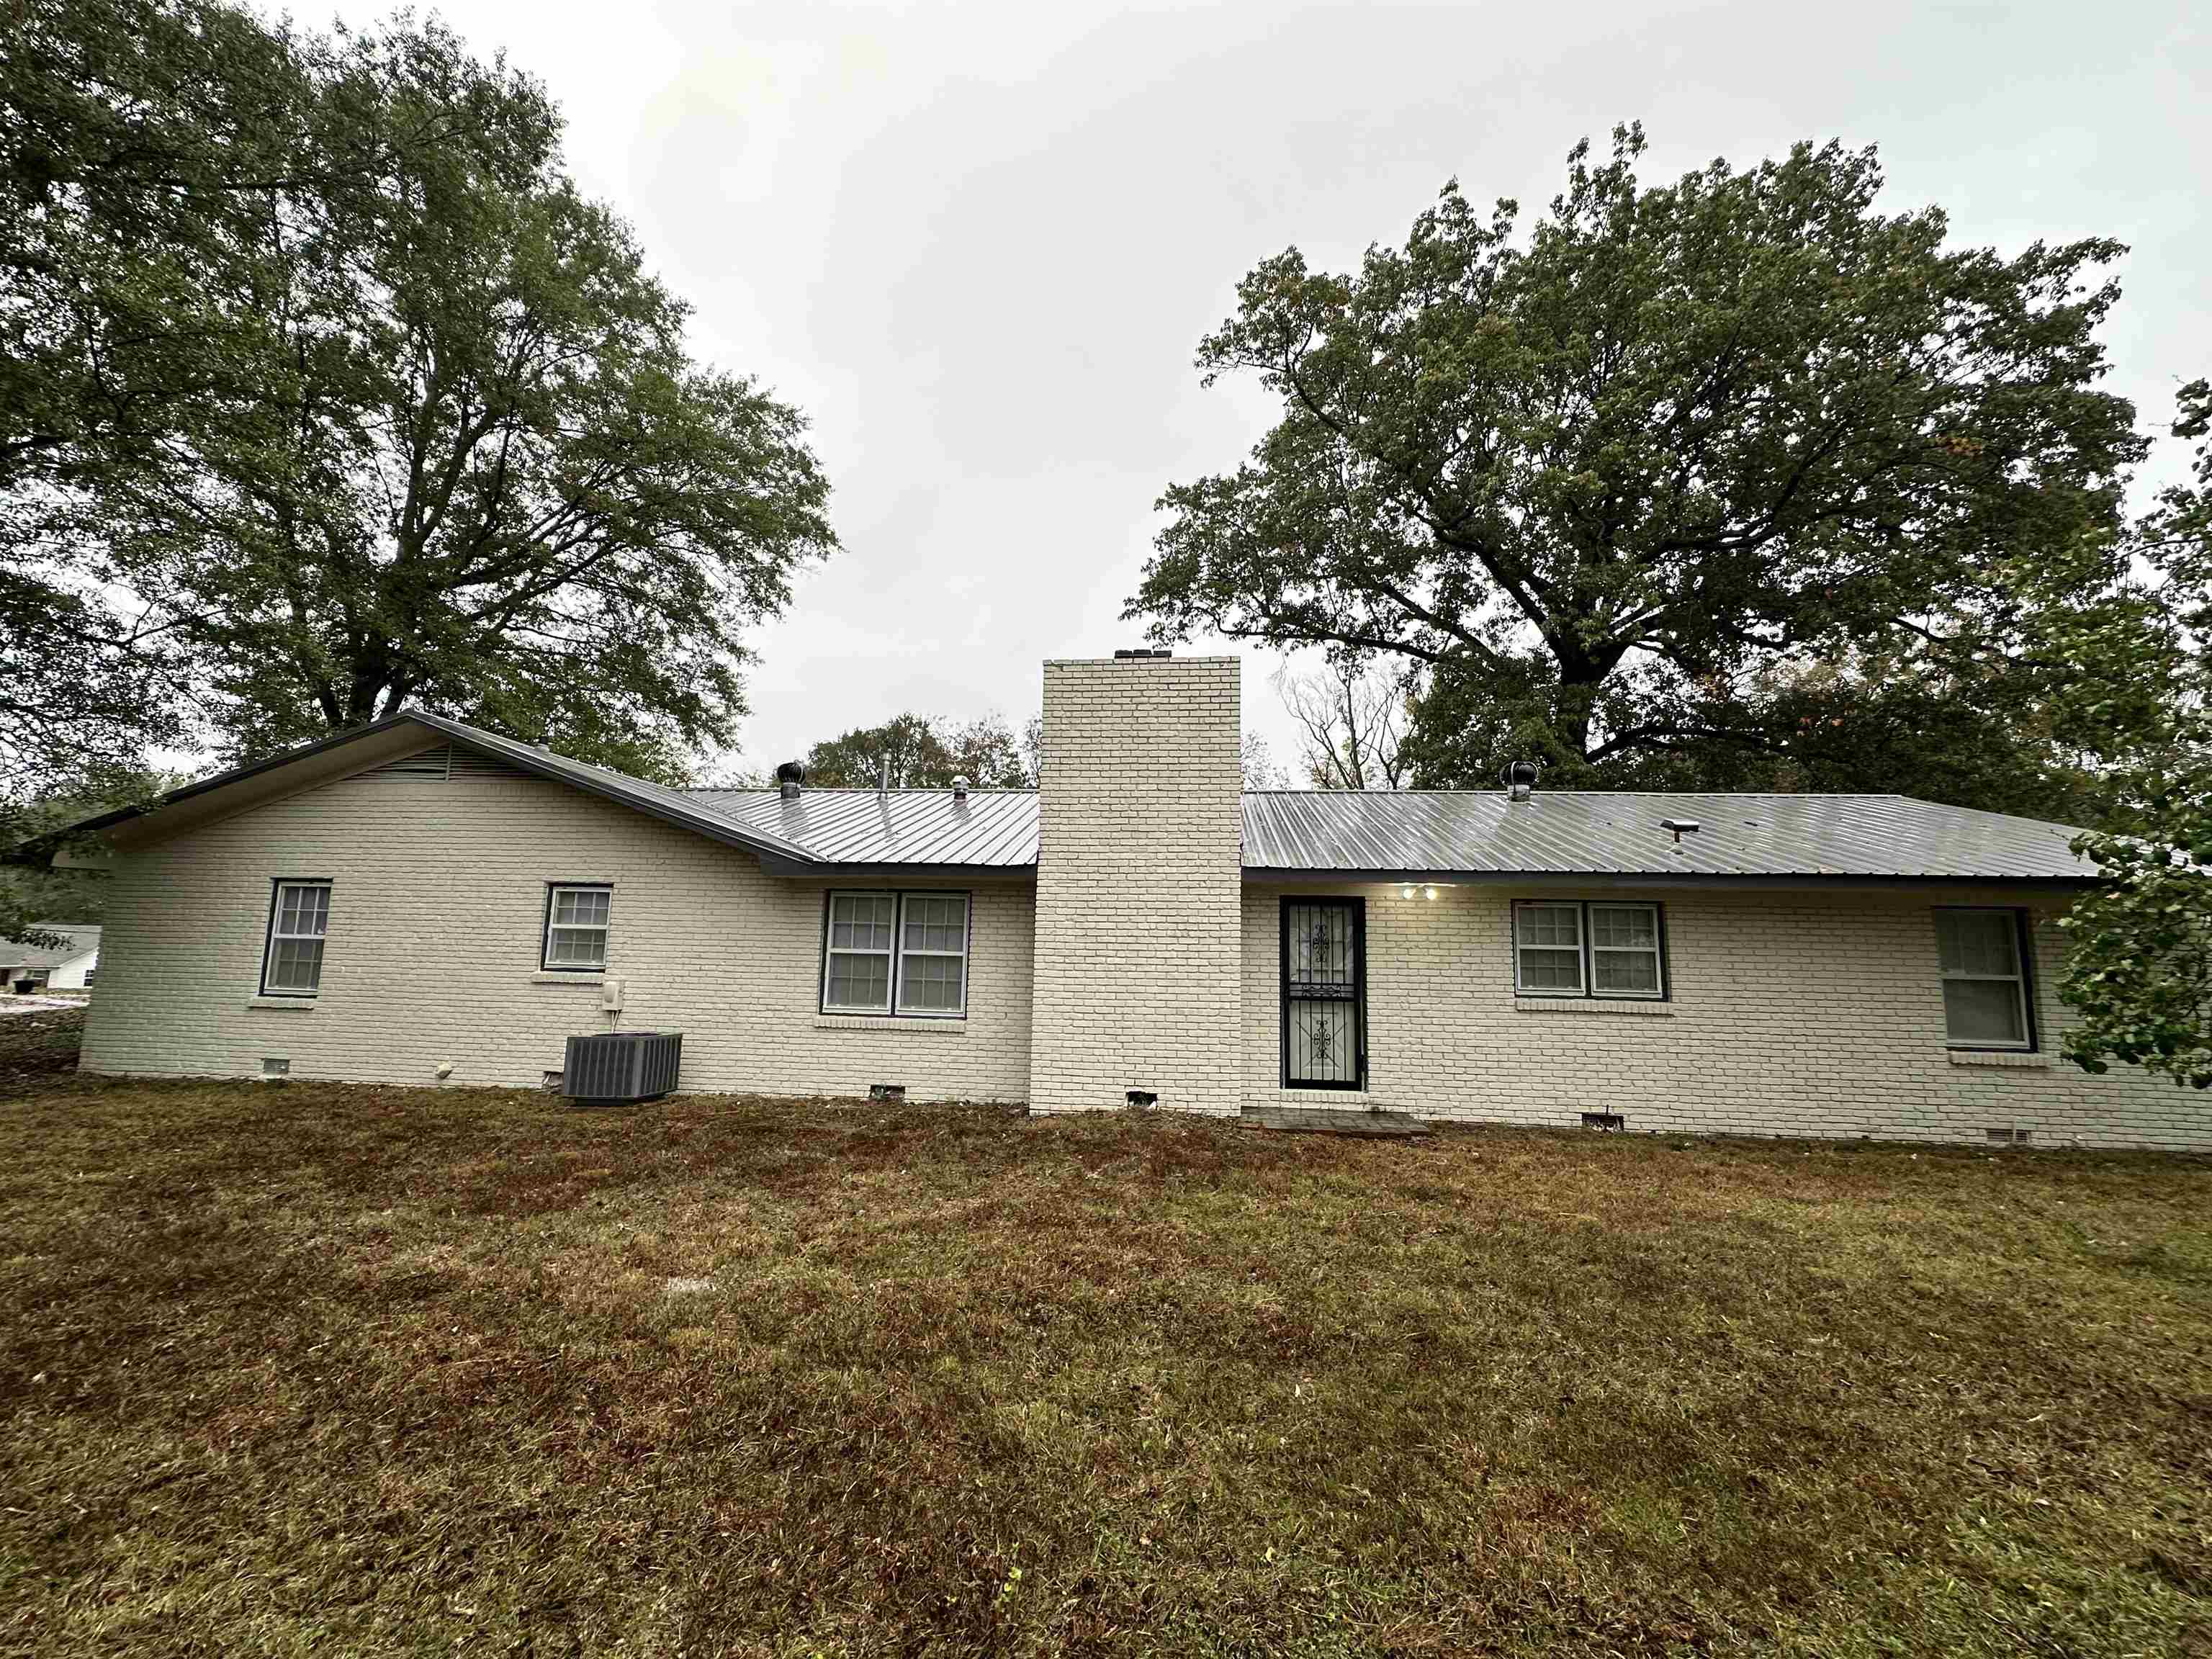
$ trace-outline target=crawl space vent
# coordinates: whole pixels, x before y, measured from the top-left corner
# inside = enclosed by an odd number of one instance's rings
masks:
[[[2031,1144],[2033,1130],[2019,1127],[1990,1127],[1985,1129],[1985,1139],[1992,1144],[2021,1145]]]
[[[270,1078],[288,1076],[289,1066],[289,1058],[280,1057],[264,1057],[261,1061],[261,1075]]]
[[[1597,1111],[1583,1111],[1580,1115],[1582,1126],[1588,1129],[1605,1131],[1620,1131],[1625,1129],[1625,1117],[1622,1114]]]
[[[906,1088],[904,1085],[884,1083],[875,1083],[869,1085],[869,1098],[873,1101],[891,1102],[903,1102],[906,1097]]]

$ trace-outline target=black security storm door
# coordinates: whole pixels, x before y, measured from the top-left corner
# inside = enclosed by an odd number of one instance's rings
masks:
[[[1360,900],[1285,898],[1281,908],[1283,1075],[1285,1086],[1353,1090],[1363,1085],[1366,1062],[1364,1000],[1364,908]]]

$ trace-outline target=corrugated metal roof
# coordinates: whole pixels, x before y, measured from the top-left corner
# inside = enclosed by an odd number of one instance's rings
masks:
[[[2078,830],[2038,820],[1948,806],[1898,795],[1764,795],[1543,791],[1515,803],[1498,792],[1253,792],[1243,797],[1243,864],[1249,872],[1512,876],[2083,881],[2099,878],[2097,868],[2068,849]],[[787,865],[951,866],[1018,870],[1036,866],[1040,842],[1036,792],[973,789],[961,803],[947,790],[807,789],[788,802],[775,790],[677,789],[646,781],[439,716],[410,710],[173,792],[149,807],[129,807],[85,820],[73,830],[105,829],[410,721],[517,765]],[[1678,844],[1659,821],[1672,817],[1701,823]]]
[[[2076,829],[2036,820],[1938,805],[1898,795],[1766,795],[1540,791],[1516,803],[1498,792],[1261,792],[1243,796],[1243,863],[1247,869],[1299,871],[1723,877],[1827,877],[2040,880],[2095,878],[2096,866],[2068,850]],[[1661,819],[1696,820],[1701,828],[1675,841]]]
[[[777,790],[691,790],[690,799],[747,830],[791,842],[816,861],[838,865],[897,864],[1018,868],[1036,865],[1038,848],[1037,796],[1031,791],[971,790],[961,803],[946,789],[896,790],[806,788],[793,800],[784,800]]]

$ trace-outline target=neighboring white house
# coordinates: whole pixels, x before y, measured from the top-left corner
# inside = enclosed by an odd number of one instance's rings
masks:
[[[1140,654],[1045,665],[1040,791],[671,790],[432,716],[406,713],[93,823],[113,851],[102,972],[82,1060],[94,1072],[533,1085],[560,1063],[568,1035],[617,1029],[681,1031],[683,1088],[847,1097],[897,1084],[912,1097],[1025,1102],[1036,1113],[1107,1109],[1146,1096],[1164,1108],[1230,1115],[1253,1108],[1386,1105],[1429,1118],[1651,1130],[2212,1148],[2212,1115],[2191,1092],[2126,1071],[2094,1079],[2058,1060],[2059,914],[2095,872],[2069,851],[2067,827],[1890,796],[1656,795],[1534,790],[1388,793],[1241,791],[1237,659]]]
[[[101,928],[94,925],[46,921],[31,924],[34,933],[59,938],[63,942],[54,946],[34,946],[17,941],[0,940],[0,994],[52,989],[84,989],[93,985],[98,967]]]

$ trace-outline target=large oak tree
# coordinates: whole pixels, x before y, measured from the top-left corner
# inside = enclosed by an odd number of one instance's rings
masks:
[[[1577,147],[1565,191],[1522,239],[1510,201],[1485,217],[1449,185],[1400,248],[1374,247],[1354,275],[1314,271],[1294,248],[1261,264],[1241,282],[1237,313],[1199,348],[1205,380],[1249,372],[1282,400],[1279,418],[1242,468],[1169,489],[1166,526],[1129,610],[1165,641],[1200,631],[1389,658],[1418,671],[1422,690],[1406,750],[1422,784],[1486,783],[1504,759],[1533,754],[1559,781],[1711,787],[1893,787],[1988,805],[2046,805],[2081,756],[2046,716],[2049,666],[2024,647],[2022,584],[2063,564],[2069,587],[2096,591],[2117,580],[2119,482],[2141,450],[2129,405],[2099,386],[2106,365],[2094,331],[2117,295],[2099,271],[2123,250],[2102,239],[2000,253],[1949,246],[1941,210],[1884,215],[1875,153],[1807,145],[1743,171],[1720,162],[1663,186],[1638,182],[1641,130],[1626,128],[1601,165]]]
[[[239,9],[179,0],[28,0],[33,25],[57,55],[17,52],[6,64],[10,103],[58,110],[22,148],[40,216],[8,274],[7,317],[47,307],[31,370],[7,384],[11,549],[60,590],[127,595],[194,693],[186,714],[236,756],[421,705],[643,772],[678,771],[686,750],[729,740],[742,705],[743,630],[786,604],[795,565],[832,547],[824,484],[796,411],[750,380],[696,363],[684,342],[686,307],[651,276],[628,227],[563,176],[558,112],[540,87],[498,62],[483,63],[435,23],[324,40],[264,27]],[[148,29],[141,52],[107,44],[118,22]]]

